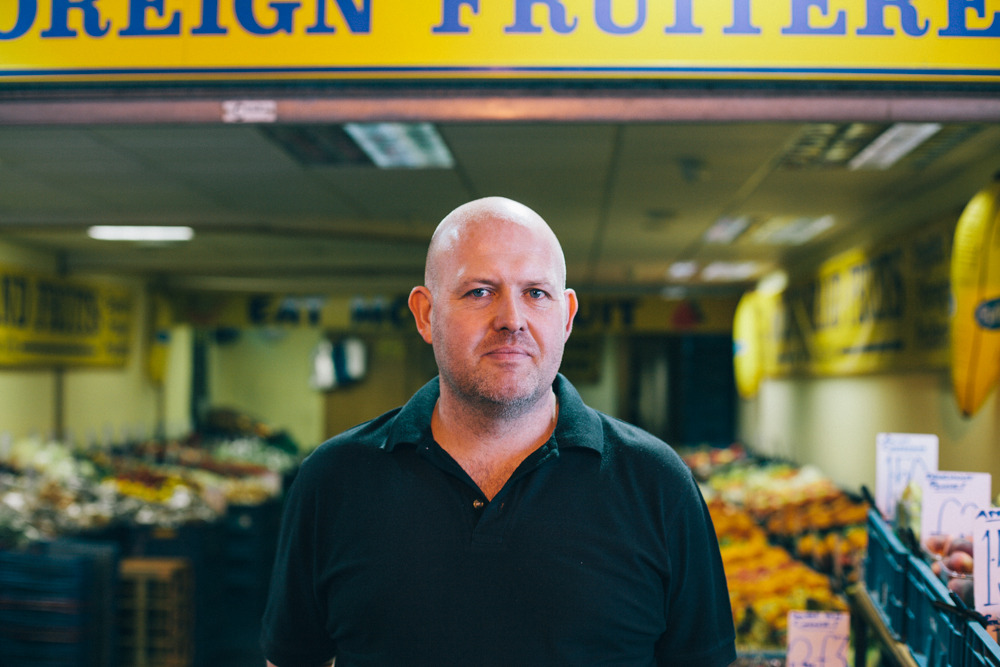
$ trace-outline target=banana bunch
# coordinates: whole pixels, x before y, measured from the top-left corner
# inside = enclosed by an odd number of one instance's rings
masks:
[[[951,370],[953,389],[960,411],[967,417],[976,413],[1000,379],[1000,173],[992,183],[975,194],[960,215],[955,232],[951,265],[951,283],[953,307],[951,318]]]

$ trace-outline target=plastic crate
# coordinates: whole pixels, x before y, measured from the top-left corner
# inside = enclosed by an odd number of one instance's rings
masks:
[[[965,627],[965,659],[962,667],[1000,667],[1000,646],[980,623],[970,620]]]
[[[130,558],[122,560],[120,571],[121,584],[119,602],[120,653],[123,663],[136,667],[186,667],[191,664],[193,648],[193,618],[191,613],[193,594],[191,566],[185,559],[167,558]]]
[[[116,563],[117,549],[110,545],[58,542],[38,545],[27,551],[0,552],[0,663],[5,667],[78,666],[82,667],[107,666],[114,664],[114,620],[104,613],[106,597],[112,596],[116,581],[108,569]]]
[[[866,588],[879,611],[888,630],[899,640],[904,639],[906,580],[910,553],[895,535],[890,527],[875,508],[870,508],[867,517],[868,541],[864,569],[864,579]]]
[[[928,565],[915,556],[910,556],[906,579],[907,583],[904,632],[905,642],[919,663],[924,667],[963,667],[966,649],[964,641],[966,618],[953,604],[946,586],[933,573]]]

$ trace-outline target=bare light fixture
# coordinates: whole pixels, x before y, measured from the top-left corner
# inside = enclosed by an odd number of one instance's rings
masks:
[[[937,123],[898,123],[891,126],[855,156],[848,164],[849,168],[853,170],[863,169],[884,170],[889,168],[911,152],[941,129],[941,125]]]
[[[99,225],[88,228],[88,236],[93,239],[111,241],[159,242],[190,241],[195,233],[191,227],[183,226],[153,226]]]
[[[451,168],[454,164],[453,156],[432,123],[349,123],[344,125],[344,130],[379,168]]]

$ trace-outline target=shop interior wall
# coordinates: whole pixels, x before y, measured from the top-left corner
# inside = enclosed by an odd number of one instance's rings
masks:
[[[740,401],[738,424],[741,440],[760,453],[818,467],[846,489],[857,490],[863,485],[875,491],[875,438],[879,432],[930,433],[939,437],[939,466],[941,470],[986,472],[1000,480],[1000,407],[995,392],[972,418],[960,415],[952,391],[947,370],[833,378],[799,378],[765,379],[755,399]]]
[[[178,327],[168,348],[168,372],[163,386],[154,385],[146,372],[147,332],[145,325],[149,304],[145,283],[140,280],[98,275],[75,275],[70,277],[126,285],[133,291],[135,311],[131,335],[132,349],[127,365],[122,368],[5,368],[0,371],[0,430],[13,438],[40,437],[57,437],[79,444],[110,442],[118,443],[132,438],[153,436],[162,427],[172,438],[189,432],[190,338],[184,327]],[[0,263],[11,268],[48,275],[57,275],[59,262],[54,255],[0,242]]]
[[[207,358],[209,408],[232,409],[245,414],[275,430],[286,431],[302,450],[310,450],[323,440],[324,431],[323,394],[309,386],[312,353],[324,335],[319,328],[258,327],[243,329],[233,336],[210,341]]]

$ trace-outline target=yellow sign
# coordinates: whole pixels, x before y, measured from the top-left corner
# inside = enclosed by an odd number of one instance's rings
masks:
[[[278,79],[493,78],[648,78],[995,82],[1000,80],[1000,3],[996,0],[6,0],[0,4],[0,81],[98,81]]]
[[[839,375],[947,367],[949,356],[949,262],[953,222],[943,221],[907,238],[905,242],[849,251],[825,262],[811,281],[794,285],[780,294],[761,297],[758,301],[764,333],[763,360],[765,377],[803,372],[816,375]]]
[[[123,366],[129,354],[133,300],[129,289],[113,286],[98,286],[76,281],[40,276],[0,267],[0,366],[49,366],[60,365],[103,366]]]

